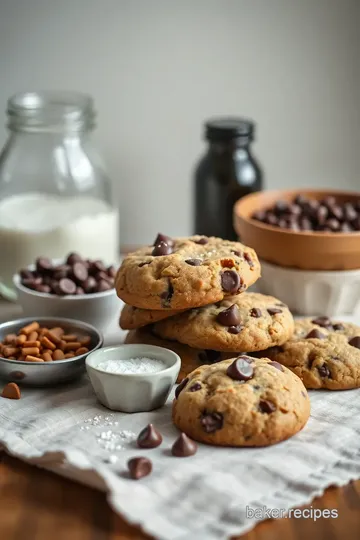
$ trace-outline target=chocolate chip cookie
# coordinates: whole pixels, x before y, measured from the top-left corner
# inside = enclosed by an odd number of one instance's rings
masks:
[[[153,335],[149,328],[143,328],[136,330],[131,330],[127,335],[125,339],[125,343],[138,344],[148,344],[163,347],[172,350],[181,357],[181,366],[177,382],[181,382],[185,377],[195,369],[205,364],[212,364],[230,357],[233,356],[233,353],[222,353],[212,350],[206,350],[194,349],[186,345],[173,341],[164,340]]]
[[[221,351],[245,351],[249,352],[263,350],[270,346],[284,343],[292,336],[294,328],[293,318],[287,306],[274,297],[255,293],[244,293],[239,295],[227,297],[219,302],[187,311],[154,324],[153,329],[155,334],[165,339],[172,339],[196,348],[214,349]]]
[[[176,389],[176,397],[173,403],[173,420],[176,426],[191,438],[204,443],[223,446],[267,446],[289,438],[303,428],[309,418],[310,410],[310,401],[304,385],[296,375],[280,364],[265,358],[257,359],[244,355],[237,358],[226,360],[213,365],[200,367],[191,373]]]
[[[147,310],[139,308],[125,304],[121,312],[120,319],[120,327],[125,330],[130,330],[140,328],[147,325],[157,322],[164,319],[178,314],[182,312],[182,310]]]
[[[255,251],[238,242],[226,241],[218,238],[195,236],[187,238],[172,239],[163,235],[158,235],[153,246],[145,247],[127,256],[124,260],[116,276],[115,287],[118,295],[125,303],[141,308],[155,310],[180,310],[208,304],[221,300],[225,297],[244,291],[260,277],[260,265]]]
[[[305,318],[295,322],[294,337],[281,346],[269,349],[264,354],[288,367],[302,379],[306,387],[313,389],[326,388],[332,390],[350,389],[360,387],[360,327],[353,324],[333,321],[326,317]]]

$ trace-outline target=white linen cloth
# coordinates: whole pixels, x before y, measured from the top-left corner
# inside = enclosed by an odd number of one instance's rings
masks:
[[[360,477],[360,390],[331,392],[325,391],[310,391],[312,410],[310,419],[304,430],[289,440],[274,446],[260,449],[222,448],[200,445],[196,455],[188,458],[174,458],[169,451],[178,433],[171,421],[171,398],[163,409],[147,413],[126,414],[109,412],[97,402],[87,377],[71,384],[45,389],[23,388],[21,400],[15,401],[0,398],[0,441],[8,452],[22,459],[107,490],[110,504],[130,522],[141,525],[145,531],[162,540],[215,540],[246,532],[257,523],[256,519],[247,517],[246,507],[252,508],[286,509],[308,503],[330,485],[341,485]],[[152,421],[164,436],[161,447],[150,450],[137,450],[134,440],[139,431]],[[137,482],[126,477],[126,463],[130,457],[143,455],[149,457],[153,463],[153,473]],[[120,343],[125,335],[114,325],[106,335],[106,344]]]

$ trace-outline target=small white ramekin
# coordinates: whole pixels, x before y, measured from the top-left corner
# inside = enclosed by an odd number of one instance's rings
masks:
[[[142,344],[125,344],[120,346],[104,348],[88,355],[86,361],[86,367],[94,391],[99,401],[106,407],[112,410],[130,413],[149,411],[161,407],[165,403],[176,380],[180,370],[181,362],[180,357],[174,352],[162,347]],[[132,358],[150,358],[163,361],[167,365],[167,369],[151,373],[136,373],[130,374],[110,373],[97,368],[100,363],[107,360],[122,360]]]
[[[256,284],[256,290],[264,294],[273,295],[288,305],[291,311],[300,315],[313,315],[336,316],[350,314],[356,314],[360,309],[360,270],[334,271],[309,271],[282,267],[261,261],[262,277]]]

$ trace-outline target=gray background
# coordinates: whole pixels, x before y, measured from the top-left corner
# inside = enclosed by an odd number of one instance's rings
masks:
[[[360,150],[360,54],[360,2],[355,0],[62,0],[0,0],[0,109],[5,110],[6,99],[11,94],[22,89],[71,89],[87,91],[94,96],[99,114],[96,139],[106,159],[114,184],[114,193],[121,210],[121,237],[123,244],[148,242],[158,230],[173,235],[185,235],[192,231],[192,168],[204,149],[201,127],[203,120],[214,115],[237,114],[254,118],[258,124],[258,139],[255,149],[265,168],[268,188],[299,186],[328,186],[359,189],[358,169]],[[0,128],[0,145],[6,140],[5,128]]]

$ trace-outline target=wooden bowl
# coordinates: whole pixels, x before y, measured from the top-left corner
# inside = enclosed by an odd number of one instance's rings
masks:
[[[254,248],[259,258],[279,266],[296,268],[306,270],[345,270],[360,269],[360,232],[340,233],[303,231],[299,232],[283,229],[266,224],[251,218],[255,211],[269,209],[279,200],[291,201],[300,194],[312,199],[320,200],[327,196],[333,196],[340,202],[354,202],[360,200],[360,193],[331,190],[321,190],[299,189],[297,190],[287,190],[258,192],[244,197],[237,202],[234,207],[234,226],[242,242]]]

